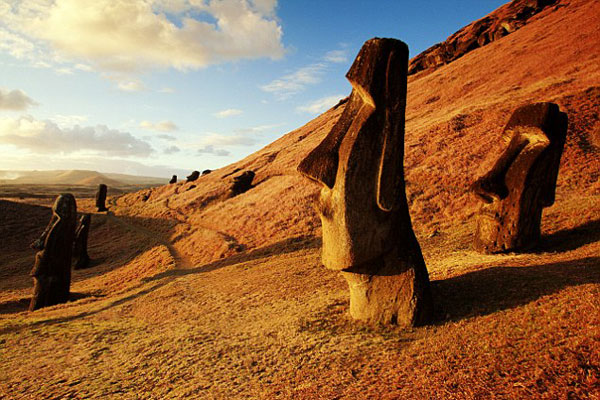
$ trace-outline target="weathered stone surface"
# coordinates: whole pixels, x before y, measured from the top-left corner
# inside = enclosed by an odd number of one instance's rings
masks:
[[[202,176],[209,174],[213,171],[209,169],[204,170],[202,172]]]
[[[517,30],[526,24],[529,19],[549,6],[556,4],[559,0],[515,0],[500,8],[486,17],[478,20],[461,29],[452,35],[444,42],[436,44],[410,60],[408,71],[409,75],[428,69],[434,70],[459,58],[469,52],[501,38]]]
[[[231,197],[238,195],[247,191],[252,187],[252,182],[256,174],[252,171],[245,171],[245,172],[233,178],[233,182],[231,187],[230,192]]]
[[[540,227],[543,208],[553,204],[560,161],[566,137],[568,121],[566,114],[561,112],[555,103],[536,103],[519,108],[514,112],[504,130],[504,136],[510,139],[509,145],[489,172],[472,184],[472,190],[483,202],[478,216],[474,247],[479,251],[487,253],[507,252],[527,249],[536,244],[540,236]]]
[[[41,250],[36,254],[34,266],[30,273],[34,281],[34,291],[30,306],[31,311],[44,307],[65,302],[69,300],[71,273],[71,262],[77,217],[76,202],[72,194],[60,194],[53,205],[51,220],[39,239],[33,243],[32,247]]]
[[[198,171],[193,171],[190,175],[186,177],[186,182],[192,182],[198,179],[200,175],[200,172]]]
[[[431,318],[433,309],[428,274],[419,245],[413,232],[406,198],[403,165],[408,48],[399,40],[374,38],[364,44],[347,75],[353,89],[343,114],[326,138],[300,164],[298,169],[301,174],[322,185],[318,207],[323,229],[322,261],[327,268],[341,271],[348,282],[350,291],[350,313],[354,318],[374,323],[396,323],[403,326],[412,326],[427,323]]]
[[[103,212],[108,210],[105,205],[105,203],[107,195],[107,186],[104,184],[99,184],[98,189],[96,195],[96,205],[98,212]]]
[[[169,184],[172,184],[177,183],[177,175],[173,175],[170,181],[169,180]]]
[[[90,262],[90,258],[87,251],[87,247],[89,231],[91,223],[91,214],[84,214],[80,219],[79,225],[76,230],[75,234],[74,251],[74,256],[76,259],[74,269],[84,269],[89,267]]]

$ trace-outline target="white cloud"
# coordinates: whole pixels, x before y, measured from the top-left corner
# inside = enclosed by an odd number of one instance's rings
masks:
[[[225,135],[213,133],[207,136],[203,137],[200,141],[200,145],[211,146],[251,146],[257,143],[256,139],[246,135]]]
[[[218,149],[216,148],[212,145],[208,145],[198,149],[197,152],[199,154],[206,154],[218,156],[228,156],[232,154],[228,151],[223,149]]]
[[[169,154],[173,154],[179,152],[181,152],[180,151],[179,147],[175,146],[171,146],[163,150],[163,153],[169,155]]]
[[[174,136],[165,134],[160,134],[156,136],[158,138],[169,141],[174,141],[177,139]]]
[[[99,0],[16,0],[7,5],[0,5],[0,49],[16,58],[33,60],[46,60],[60,57],[63,61],[70,60],[74,63],[84,62],[100,70],[127,72],[143,70],[155,67],[172,67],[183,70],[201,68],[212,64],[241,59],[253,59],[265,57],[276,59],[283,56],[282,29],[275,13],[277,2],[273,0],[131,0],[125,1]]]
[[[129,133],[111,129],[103,125],[99,125],[95,127],[81,127],[77,125],[70,128],[62,128],[54,122],[47,120],[43,121],[37,120],[30,116],[25,116],[17,119],[6,118],[0,120],[0,144],[7,144],[39,154],[65,154],[81,152],[89,152],[95,154],[126,157],[130,156],[145,157],[149,156],[153,149],[148,143],[133,136]]]
[[[242,110],[236,109],[225,109],[213,114],[215,117],[220,118],[225,118],[242,114],[243,112]]]
[[[144,129],[163,132],[169,132],[177,130],[179,128],[171,121],[165,120],[167,121],[162,121],[155,123],[153,123],[149,121],[142,121],[139,126]]]
[[[329,51],[324,57],[324,60],[333,63],[344,63],[348,61],[348,55],[346,50],[331,50],[333,51]]]
[[[157,91],[160,93],[173,93],[176,91],[172,88],[168,87],[164,87],[160,89]]]
[[[306,86],[319,83],[326,68],[326,63],[315,63],[301,68],[290,74],[284,76],[260,87],[263,91],[275,94],[280,99],[285,99],[304,90]]]
[[[120,82],[117,84],[117,88],[122,91],[130,92],[134,92],[141,91],[145,89],[145,85],[140,81],[138,80],[134,80],[132,81],[124,81]]]
[[[88,117],[84,115],[62,115],[58,114],[50,118],[51,121],[55,123],[61,127],[68,127],[80,124],[87,121]]]
[[[22,111],[26,109],[31,106],[38,105],[35,101],[26,95],[23,91],[19,90],[14,90],[10,91],[5,89],[0,88],[0,110]]]
[[[322,113],[330,108],[339,102],[339,100],[345,97],[344,95],[336,95],[332,96],[329,96],[322,98],[316,100],[302,106],[297,107],[297,111],[304,112],[312,114],[318,114]]]

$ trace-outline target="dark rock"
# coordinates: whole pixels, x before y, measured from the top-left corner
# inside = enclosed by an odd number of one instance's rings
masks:
[[[71,274],[71,263],[77,218],[76,202],[73,194],[60,194],[53,205],[51,220],[39,239],[31,245],[40,250],[36,253],[34,266],[30,273],[34,281],[34,290],[29,309],[32,311],[44,307],[66,302],[69,298]]]
[[[198,171],[193,171],[190,175],[186,177],[186,182],[192,182],[198,179],[200,175],[200,172]]]
[[[172,184],[177,183],[177,175],[173,175],[170,181],[169,180],[169,184]]]
[[[408,47],[399,40],[374,38],[365,43],[347,75],[353,89],[342,115],[329,134],[298,166],[299,172],[322,186],[317,208],[322,222],[323,238],[322,261],[327,268],[340,271],[348,282],[350,291],[350,313],[354,318],[368,322],[409,326],[424,324],[431,320],[433,311],[428,274],[419,245],[412,229],[405,191],[403,164],[404,124],[406,102]]]
[[[478,216],[474,247],[479,251],[486,253],[495,253],[522,250],[532,247],[539,240],[541,219],[543,208],[554,204],[556,182],[560,161],[566,138],[568,119],[566,114],[561,112],[555,103],[536,103],[519,108],[514,112],[504,130],[504,135],[511,138],[509,145],[489,172],[472,184],[471,189],[483,203]]]
[[[252,187],[252,182],[255,176],[254,172],[249,170],[233,178],[233,182],[230,191],[230,196],[232,197],[238,195],[247,191]]]
[[[107,195],[107,186],[104,184],[99,184],[97,193],[96,194],[96,205],[98,212],[103,212],[108,210],[105,205],[105,203]]]
[[[74,252],[74,256],[76,259],[74,269],[84,269],[88,267],[90,262],[90,258],[87,251],[87,246],[89,231],[91,223],[91,214],[84,214],[80,219],[79,225],[76,230],[75,235]]]
[[[213,171],[209,169],[207,169],[202,172],[202,176],[209,174]]]

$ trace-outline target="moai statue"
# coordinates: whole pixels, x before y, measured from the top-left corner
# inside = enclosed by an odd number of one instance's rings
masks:
[[[213,171],[209,169],[204,170],[202,172],[202,176],[210,174]]]
[[[172,184],[177,183],[177,175],[173,175],[170,181],[169,180],[169,184]]]
[[[36,255],[34,266],[30,273],[34,281],[34,293],[29,307],[30,311],[48,306],[66,302],[69,298],[71,274],[71,262],[77,217],[76,203],[73,194],[61,194],[56,200],[52,209],[53,214],[49,223],[39,239],[32,244],[33,248],[40,250]]]
[[[74,269],[84,269],[88,267],[90,262],[90,258],[88,254],[87,249],[88,236],[91,223],[91,214],[86,214],[81,217],[78,228],[76,230],[75,237],[74,250],[76,261]]]
[[[322,261],[326,268],[341,271],[348,283],[350,292],[350,315],[356,319],[372,323],[395,324],[406,327],[425,324],[432,319],[433,307],[428,274],[419,244],[413,232],[406,198],[403,166],[405,109],[406,103],[408,48],[402,41],[374,38],[365,43],[346,76],[354,88],[339,120],[325,139],[298,166],[299,172],[322,186],[317,208],[321,218],[323,235]]]
[[[190,175],[186,177],[186,182],[192,182],[198,179],[200,175],[200,172],[198,171],[193,171]]]
[[[249,190],[252,186],[252,182],[256,174],[253,171],[249,170],[233,178],[233,182],[230,191],[230,196],[233,197]]]
[[[471,189],[483,203],[477,218],[477,227],[474,244],[476,250],[486,253],[495,253],[525,250],[535,245],[540,237],[540,227],[543,208],[552,205],[555,199],[555,191],[560,161],[566,138],[568,119],[566,114],[560,111],[555,103],[536,103],[520,107],[514,112],[504,130],[504,136],[509,143],[505,150],[489,172],[472,184]]]
[[[96,205],[98,212],[103,212],[108,210],[105,205],[105,203],[107,195],[107,186],[104,184],[99,184],[98,189],[96,195]]]

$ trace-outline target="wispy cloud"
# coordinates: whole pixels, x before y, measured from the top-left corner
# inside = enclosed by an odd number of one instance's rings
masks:
[[[143,157],[148,157],[153,150],[148,143],[135,137],[127,132],[123,132],[100,125],[93,127],[81,127],[77,125],[70,128],[62,128],[52,121],[46,120],[38,120],[30,116],[25,116],[16,119],[8,118],[0,119],[0,144],[7,144],[39,154],[50,154],[55,153],[66,154],[80,152],[126,157],[130,156]]]
[[[171,132],[177,130],[178,128],[174,122],[168,120],[162,121],[155,123],[148,121],[143,121],[138,125],[143,129],[162,132]]]
[[[286,99],[304,90],[306,86],[319,83],[327,65],[325,63],[319,62],[303,67],[290,74],[284,76],[260,87],[264,91],[274,94],[278,98],[282,100]]]
[[[251,146],[256,144],[257,140],[251,136],[239,134],[235,135],[227,135],[212,133],[200,139],[199,143],[202,145],[227,146]]]
[[[176,91],[172,88],[168,87],[164,87],[160,89],[157,91],[160,93],[173,93]]]
[[[53,122],[54,122],[61,127],[68,127],[81,124],[87,121],[88,117],[85,115],[61,115],[59,114],[49,118]]]
[[[180,150],[179,147],[175,146],[171,146],[166,148],[163,150],[163,153],[168,155],[176,153],[181,151]]]
[[[339,100],[346,96],[342,95],[335,95],[333,96],[329,96],[318,99],[311,102],[302,106],[297,107],[297,111],[304,112],[312,114],[320,114],[327,110],[339,102]]]
[[[198,154],[203,155],[228,156],[232,154],[228,151],[223,149],[218,149],[216,148],[212,145],[208,145],[200,148],[197,151]]]
[[[21,111],[25,110],[29,107],[34,106],[38,104],[32,99],[26,95],[26,93],[20,90],[9,90],[0,88],[0,110]]]
[[[145,85],[141,81],[137,80],[134,80],[130,81],[122,81],[118,82],[117,87],[119,90],[127,92],[136,92],[141,91],[145,89]]]
[[[215,117],[220,118],[225,118],[239,115],[243,113],[243,111],[242,110],[230,108],[231,109],[228,109],[222,110],[213,114]]]
[[[348,61],[348,57],[347,50],[334,50],[327,52],[324,57],[324,60],[333,63],[344,63]]]
[[[174,141],[177,139],[174,136],[166,134],[160,134],[155,137],[162,139],[163,140],[170,141]]]

